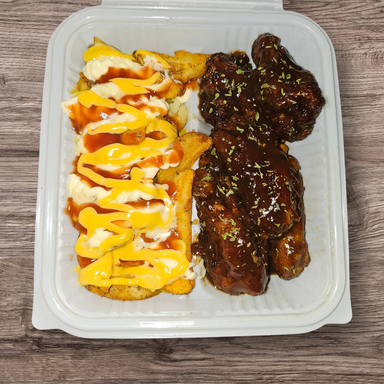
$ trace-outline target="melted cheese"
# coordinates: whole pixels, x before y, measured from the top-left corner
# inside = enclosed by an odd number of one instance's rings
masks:
[[[177,129],[166,121],[155,117],[167,114],[168,104],[155,93],[162,91],[173,83],[165,73],[169,68],[169,64],[159,56],[147,51],[137,51],[143,58],[145,65],[150,65],[158,71],[149,73],[148,78],[115,78],[106,83],[96,84],[90,90],[79,92],[74,98],[62,103],[63,109],[76,125],[79,118],[73,107],[81,109],[87,117],[97,108],[106,108],[117,112],[107,115],[94,113],[96,119],[89,122],[76,138],[79,156],[76,169],[77,173],[69,176],[68,183],[69,195],[77,205],[92,203],[100,207],[99,211],[92,206],[86,205],[78,214],[78,222],[86,230],[80,233],[74,250],[80,256],[96,260],[79,271],[79,284],[84,285],[90,284],[102,287],[114,285],[138,285],[153,291],[159,289],[180,277],[194,278],[194,274],[189,271],[190,263],[186,255],[186,242],[174,238],[167,247],[161,247],[176,226],[175,206],[168,192],[168,186],[156,184],[153,179],[160,168],[167,168],[178,164],[173,143],[177,136]],[[98,42],[84,53],[86,76],[93,81],[107,72],[109,67],[128,68],[140,71],[143,67],[138,64],[132,56],[124,54],[113,47]],[[106,145],[92,152],[87,150],[83,140],[84,136],[101,134],[116,135],[144,128],[146,136],[157,131],[163,133],[163,138],[156,140],[148,136],[136,145],[127,145],[120,142]],[[115,171],[129,168],[129,178],[122,179],[106,176],[100,171]],[[144,261],[141,266],[123,267],[121,261]],[[148,202],[143,208],[137,208],[135,203],[141,200]],[[87,179],[95,186],[90,187]]]
[[[115,78],[110,81],[115,84],[126,94],[133,95],[137,94],[150,93],[144,86],[150,86],[154,84],[161,78],[161,74],[157,71],[154,75],[147,79],[141,80],[143,79],[137,79]]]
[[[148,91],[140,85],[139,80],[130,83],[126,83],[118,81],[117,84],[113,83],[95,85],[92,90],[82,91],[76,96],[62,103],[62,108],[70,118],[76,118],[73,114],[72,107],[77,104],[79,104],[84,108],[88,109],[93,106],[97,107],[115,109],[120,112],[124,112],[124,110],[130,107],[136,109],[138,113],[141,111],[134,106],[140,106],[146,116],[154,118],[166,115],[168,111],[168,104],[163,100],[156,97],[152,97],[150,99],[144,95],[150,91]],[[127,100],[129,104],[123,104],[119,102],[128,96],[134,96],[139,94],[140,96],[139,100],[131,99]],[[110,98],[116,99],[118,101],[116,102]],[[119,81],[124,79],[115,79]],[[139,86],[134,85],[139,83]],[[111,117],[108,116],[103,119]]]
[[[134,61],[134,60],[133,56],[129,55],[123,53],[117,49],[109,45],[101,43],[95,43],[95,44],[85,51],[83,55],[83,59],[86,63],[87,62],[107,57],[108,58],[115,57],[119,57],[128,59],[132,61]]]

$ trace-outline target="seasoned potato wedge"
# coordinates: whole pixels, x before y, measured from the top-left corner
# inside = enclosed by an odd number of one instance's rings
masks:
[[[158,174],[158,179],[160,182],[164,182],[168,180],[172,180],[175,174],[179,173],[187,169],[190,169],[202,154],[212,146],[212,139],[209,137],[203,134],[195,132],[190,132],[183,135],[175,140],[180,143],[183,149],[184,153],[183,157],[181,161],[177,167],[169,168],[165,170],[160,170]]]
[[[135,51],[131,54],[124,54],[95,37],[93,46],[84,53],[84,58],[88,63],[84,70],[90,80],[81,71],[79,80],[73,92],[73,96],[80,95],[78,99],[73,98],[75,105],[80,104],[87,110],[92,109],[82,101],[82,97],[90,99],[89,105],[99,106],[97,97],[101,98],[103,103],[121,112],[128,110],[127,115],[135,104],[140,111],[153,110],[161,112],[152,115],[148,112],[147,120],[134,111],[131,115],[137,119],[141,119],[137,124],[132,117],[120,116],[115,113],[111,119],[112,123],[107,122],[100,125],[103,134],[108,135],[119,133],[120,137],[104,136],[91,138],[102,143],[110,141],[120,149],[130,153],[125,147],[134,146],[140,155],[136,158],[142,162],[146,159],[147,154],[155,164],[149,162],[145,165],[138,163],[138,168],[156,168],[145,174],[147,182],[154,183],[156,170],[169,161],[167,152],[170,148],[175,137],[175,130],[163,121],[168,120],[180,133],[188,121],[188,109],[183,103],[197,84],[196,80],[204,74],[208,55],[200,54],[193,54],[186,51],[176,51],[173,56],[141,50]],[[84,211],[84,226],[89,237],[89,243],[83,242],[78,254],[88,258],[92,251],[102,249],[105,254],[103,270],[108,271],[108,277],[138,278],[134,283],[155,289],[155,291],[138,286],[114,285],[104,287],[105,281],[93,279],[99,272],[99,265],[95,266],[96,272],[91,269],[82,272],[93,274],[91,278],[87,277],[81,280],[87,290],[100,296],[111,299],[124,301],[141,300],[155,296],[162,292],[177,294],[187,294],[195,287],[194,272],[190,269],[191,275],[185,274],[180,277],[180,270],[170,264],[158,270],[161,276],[166,276],[166,272],[173,268],[176,272],[169,276],[160,284],[156,269],[149,269],[157,266],[159,259],[153,257],[150,253],[145,251],[136,259],[129,260],[128,256],[132,256],[141,250],[137,245],[144,244],[141,248],[158,249],[172,248],[173,232],[177,232],[179,238],[186,243],[186,255],[181,257],[184,266],[192,260],[191,247],[192,243],[191,228],[192,202],[192,188],[195,172],[192,168],[202,153],[209,149],[212,144],[212,139],[200,133],[192,132],[181,136],[176,139],[178,156],[182,146],[183,156],[178,166],[164,170],[160,169],[156,176],[158,182],[171,184],[175,191],[170,195],[173,200],[177,224],[174,217],[164,225],[158,218],[158,203],[163,211],[163,202],[154,201],[152,205],[146,200],[157,199],[169,200],[164,190],[152,192],[154,188],[146,190],[144,194],[133,195],[129,197],[138,209],[149,206],[150,210],[144,212],[145,218],[141,218],[135,211],[132,216],[139,216],[139,221],[130,221],[114,214],[114,219],[106,219],[107,214],[95,212],[105,220],[101,226],[97,220],[92,220],[93,211]],[[105,99],[115,100],[116,88],[113,84],[109,86],[99,85],[113,80],[112,76],[128,78],[120,88],[123,93],[123,97],[116,99],[118,104],[127,104],[127,107],[122,108],[109,105]],[[119,250],[121,237],[125,242],[126,233],[117,227],[113,227],[108,220],[112,220],[113,225],[125,228],[133,228],[135,242],[132,248],[120,249],[122,257],[117,253],[105,253],[105,250]],[[103,78],[102,71],[94,77],[93,64],[96,68],[99,63],[93,61],[104,57],[111,57],[110,61],[106,61],[108,72]],[[146,147],[140,148],[147,135],[149,139],[159,141],[153,144],[154,148],[158,147],[167,155],[155,155]],[[146,133],[146,127],[154,121],[157,125],[158,120],[163,120],[158,131]],[[138,63],[142,65],[156,56],[153,68],[141,68],[137,65],[133,65],[131,61]],[[122,163],[118,171],[136,167],[136,163],[126,165]],[[125,123],[135,123],[129,128],[121,129],[119,118]],[[122,175],[108,171],[106,178],[117,178]],[[103,186],[107,185],[96,174],[94,182]],[[143,229],[148,227],[152,232],[159,230],[160,236],[152,233],[146,237],[147,232]],[[108,157],[99,155],[98,159],[102,166]],[[119,61],[129,66],[128,70],[118,66]],[[131,182],[134,188],[140,192],[140,188],[135,183]],[[112,270],[114,275],[110,276],[112,263],[117,263]],[[160,98],[162,100],[161,109],[156,103]],[[172,255],[171,252],[163,251],[159,254]],[[87,268],[88,264],[83,265],[79,262],[80,268]],[[88,90],[94,90],[94,93],[80,93]],[[160,288],[164,281],[172,282]],[[139,89],[141,85],[148,88],[150,92],[145,89]],[[150,106],[146,109],[141,109],[146,103]],[[104,149],[102,144],[95,152]],[[129,283],[120,279],[119,284]],[[138,171],[136,170],[132,174],[132,180]],[[131,60],[126,62],[115,57]],[[164,107],[164,102],[168,103],[169,108]],[[104,249],[103,241],[109,245]],[[106,114],[108,120],[112,114]],[[128,239],[125,244],[132,245],[127,241],[133,241]],[[147,278],[153,275],[153,281]],[[136,94],[140,99],[140,104],[137,100]],[[85,157],[90,151],[81,155]],[[113,199],[114,205],[119,204]],[[138,68],[139,72],[132,73]],[[101,96],[97,92],[102,90]],[[120,212],[125,212],[123,207]],[[71,116],[71,120],[77,120]],[[98,119],[100,115],[96,114]]]
[[[192,188],[194,173],[193,169],[187,169],[181,172],[174,172],[166,181],[174,183],[177,191],[175,200],[177,223],[177,228],[180,238],[185,241],[187,248],[186,256],[190,262],[192,258],[191,251],[191,226],[190,224],[192,208]],[[188,280],[180,278],[165,286],[160,290],[153,292],[147,289],[136,286],[112,286],[109,288],[98,287],[90,285],[86,286],[88,290],[101,296],[112,299],[125,301],[140,300],[152,297],[158,294],[162,291],[175,294],[187,294],[195,287],[195,280]]]
[[[183,84],[177,82],[173,82],[167,91],[167,92],[164,93],[163,96],[166,100],[170,100],[175,98],[178,96],[179,96],[184,93],[184,88]]]
[[[188,111],[187,107],[183,104],[182,105],[178,99],[174,99],[169,101],[169,108],[168,113],[165,117],[165,119],[175,126],[178,130],[179,132],[183,129],[187,122],[188,118]]]
[[[158,55],[165,59],[171,66],[174,79],[182,82],[183,83],[200,78],[205,73],[205,69],[206,61],[210,55],[204,54],[196,54],[192,53],[182,50],[175,52],[174,56],[170,56],[163,54],[159,53]]]
[[[80,78],[76,86],[76,90],[80,92],[81,91],[85,91],[91,89],[91,86],[95,83],[84,76],[83,72],[80,73]]]
[[[184,151],[184,155],[180,163],[177,167],[159,171],[158,176],[158,181],[163,182],[171,181],[175,183],[177,188],[176,203],[177,228],[181,239],[185,241],[187,246],[187,256],[190,261],[192,257],[191,252],[191,230],[192,196],[192,188],[194,172],[191,168],[198,159],[200,155],[211,147],[213,141],[208,137],[200,133],[192,132],[179,137],[177,140],[181,145]],[[193,288],[195,284],[195,280],[186,280],[181,278],[162,288],[163,291],[175,294],[185,294],[190,292]]]
[[[133,286],[113,285],[109,288],[99,287],[91,285],[87,285],[85,288],[89,291],[99,295],[100,296],[115,300],[126,301],[130,301],[141,300],[156,296],[162,291],[158,290],[152,292],[151,290],[143,288],[139,286]]]
[[[179,173],[175,173],[167,180],[175,183],[177,192],[175,200],[177,223],[177,228],[180,238],[185,241],[187,248],[186,256],[190,262],[192,258],[191,251],[191,225],[190,225],[192,210],[192,187],[194,176],[194,171],[191,169],[187,169]],[[162,288],[162,290],[169,293],[178,294],[185,294],[190,292],[193,288],[195,284],[194,280],[188,280],[181,278]]]

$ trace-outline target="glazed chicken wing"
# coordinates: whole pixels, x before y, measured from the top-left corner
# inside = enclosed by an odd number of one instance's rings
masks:
[[[270,241],[270,246],[269,257],[271,268],[280,278],[287,280],[298,276],[309,263],[310,262],[310,258],[308,250],[308,246],[305,237],[305,215],[303,215],[300,221],[296,223],[281,237]]]
[[[297,65],[284,47],[280,45],[280,39],[274,35],[266,33],[258,37],[252,45],[252,58],[256,66],[255,77],[259,80],[254,82],[256,101],[262,103],[264,112],[269,116],[273,128],[280,139],[291,142],[304,139],[312,132],[315,121],[325,103],[325,100],[314,76],[308,71]]]
[[[256,66],[253,70],[248,57],[245,53],[235,52],[231,54],[217,53],[211,56],[207,61],[207,70],[201,82],[200,108],[202,115],[206,122],[214,126],[221,121],[230,119],[235,114],[241,115],[251,124],[257,123],[263,124],[273,130],[280,140],[289,141],[303,140],[312,132],[315,121],[325,103],[325,100],[315,78],[311,73],[297,65],[284,47],[280,45],[280,38],[270,34],[263,34],[256,39],[252,46],[252,58]]]
[[[253,223],[254,232],[263,238],[274,238],[283,234],[292,226],[294,222],[299,221],[302,215],[302,189],[298,179],[297,171],[293,168],[287,156],[280,148],[273,132],[265,130],[260,131],[258,127],[238,125],[234,128],[231,124],[224,126],[232,130],[223,130],[224,124],[221,124],[219,129],[213,134],[213,142],[228,174],[231,181],[231,187],[227,193],[232,194],[237,193]]]
[[[256,295],[265,291],[265,286],[269,273],[274,272],[281,278],[288,279],[299,276],[310,260],[305,234],[305,218],[303,198],[304,188],[298,161],[290,155],[284,141],[302,140],[309,135],[325,101],[313,75],[296,64],[275,35],[263,34],[258,37],[252,47],[252,58],[255,64],[253,68],[247,55],[243,52],[235,52],[230,54],[216,53],[207,60],[207,71],[202,79],[199,108],[205,121],[213,126],[212,132],[213,150],[201,157],[194,184],[194,194],[201,226],[198,245],[205,260],[208,274],[215,285],[225,292],[232,294],[246,293]]]
[[[194,196],[197,202],[201,229],[199,237],[200,243],[205,245],[200,250],[206,263],[207,272],[212,281],[217,287],[225,292],[235,295],[243,293],[258,295],[264,293],[268,279],[268,260],[265,248],[267,244],[255,238],[244,225],[241,209],[233,201],[227,206],[223,186],[220,185],[220,179],[217,172],[220,168],[218,160],[214,158],[215,150],[213,154],[207,153],[200,158],[200,166],[195,175],[194,188]]]

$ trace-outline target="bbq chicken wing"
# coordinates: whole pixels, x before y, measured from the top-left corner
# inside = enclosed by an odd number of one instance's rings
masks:
[[[207,153],[200,159],[200,166],[195,175],[194,188],[194,196],[199,207],[198,212],[201,228],[199,239],[202,255],[206,263],[207,272],[214,285],[225,292],[234,295],[245,293],[252,295],[259,295],[265,291],[268,280],[268,259],[265,247],[266,243],[255,238],[244,225],[241,209],[232,201],[228,206],[225,197],[224,190],[217,172],[220,168],[214,150],[213,154]]]
[[[304,188],[298,161],[288,153],[288,148],[283,142],[301,140],[309,135],[325,101],[313,75],[296,64],[284,47],[280,46],[280,39],[270,34],[263,34],[258,37],[252,47],[253,68],[247,55],[243,52],[235,52],[230,54],[216,53],[207,60],[207,70],[201,81],[200,102],[199,106],[203,119],[213,126],[211,135],[213,142],[212,150],[201,157],[193,187],[201,229],[197,245],[205,261],[208,275],[216,287],[230,294],[246,293],[256,295],[263,293],[270,273],[275,273],[284,280],[299,276],[310,261],[305,235]]]
[[[262,103],[263,109],[270,119],[272,127],[280,139],[291,142],[304,139],[312,132],[316,119],[325,103],[325,100],[314,76],[308,71],[297,65],[284,47],[280,45],[280,39],[274,35],[266,33],[258,37],[252,45],[252,58],[256,66],[254,71],[255,79],[254,83],[255,91],[255,96],[257,103]]]

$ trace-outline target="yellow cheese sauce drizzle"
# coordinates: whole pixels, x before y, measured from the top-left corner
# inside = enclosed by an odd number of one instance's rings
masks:
[[[87,49],[83,55],[83,60],[86,62],[106,57],[119,57],[126,58],[132,60],[134,60],[133,56],[125,54],[113,47],[103,43],[100,43],[96,42],[93,46],[88,49]]]
[[[80,233],[75,249],[76,253],[83,257],[96,260],[79,271],[79,284],[84,285],[90,284],[102,287],[109,287],[113,285],[137,285],[154,291],[163,287],[184,274],[190,265],[186,253],[185,241],[175,239],[172,243],[173,249],[151,249],[151,242],[139,250],[134,240],[151,231],[152,237],[156,230],[168,234],[175,226],[175,207],[165,187],[147,178],[144,170],[138,167],[132,167],[128,179],[120,179],[101,176],[96,170],[106,167],[116,169],[127,167],[157,156],[163,156],[165,163],[172,151],[172,143],[177,137],[177,129],[164,120],[152,117],[130,105],[118,103],[110,98],[100,96],[91,90],[77,93],[77,102],[87,109],[93,106],[115,109],[120,113],[129,116],[128,121],[109,122],[108,120],[87,124],[85,134],[92,135],[103,133],[118,134],[144,127],[146,135],[158,130],[163,133],[163,138],[156,140],[146,136],[138,145],[127,145],[116,143],[103,146],[94,152],[81,154],[77,164],[77,172],[107,190],[107,194],[95,202],[99,207],[114,211],[110,213],[99,213],[92,207],[85,208],[79,213],[78,222],[86,229],[86,233]],[[163,76],[157,72],[146,79],[114,78],[109,81],[118,86],[125,95],[137,95],[150,93],[145,87],[159,83]],[[97,43],[84,53],[83,59],[87,61],[111,57],[120,57],[131,60],[135,60],[132,56],[124,54],[111,46]],[[169,64],[159,56],[146,51],[136,51],[143,57],[150,56],[149,62],[155,62],[165,69],[169,69]],[[133,204],[138,198],[149,201],[154,199],[163,201],[140,209]],[[144,261],[142,265],[131,267],[122,267],[120,260],[129,261]],[[98,231],[107,235],[96,239]]]

